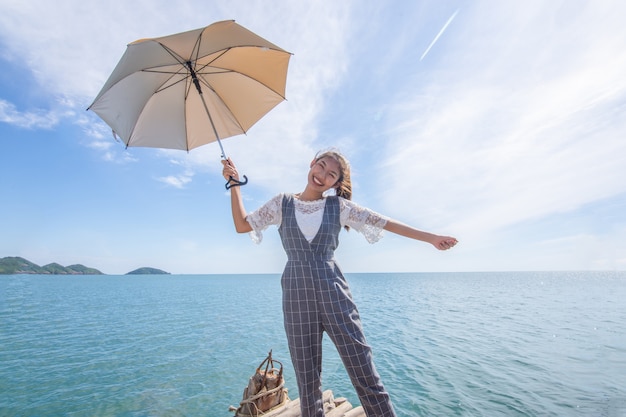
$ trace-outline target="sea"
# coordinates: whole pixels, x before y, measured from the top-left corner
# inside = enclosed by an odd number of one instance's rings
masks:
[[[280,274],[224,275],[78,276],[0,275],[0,416],[234,416],[228,407],[239,405],[248,380],[271,349],[273,358],[282,363],[290,398],[299,397],[282,324]],[[626,417],[626,272],[474,272],[470,273],[374,273],[346,275],[359,310],[368,342],[373,347],[374,361],[399,416],[543,416]],[[358,399],[332,343],[324,337],[323,388],[358,405]]]

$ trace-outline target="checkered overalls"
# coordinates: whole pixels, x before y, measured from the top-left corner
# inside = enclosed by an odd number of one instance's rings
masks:
[[[321,386],[322,338],[324,330],[336,346],[367,415],[379,417],[395,416],[388,393],[384,389],[373,363],[371,349],[365,340],[359,314],[353,300],[347,283],[334,258],[334,251],[338,245],[338,235],[341,229],[338,197],[327,197],[322,223],[316,237],[309,244],[296,223],[293,195],[285,195],[282,205],[282,220],[279,231],[288,259],[282,278],[284,323],[300,396],[302,417],[324,417]]]

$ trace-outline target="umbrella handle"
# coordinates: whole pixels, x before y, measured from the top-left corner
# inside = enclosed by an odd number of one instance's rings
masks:
[[[225,188],[228,190],[233,187],[245,185],[248,183],[248,179],[246,175],[243,175],[244,181],[240,181],[235,179],[231,176],[229,176],[229,181],[225,184]]]

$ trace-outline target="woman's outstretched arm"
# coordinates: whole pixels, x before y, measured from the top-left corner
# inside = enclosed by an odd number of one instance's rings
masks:
[[[384,227],[384,230],[406,237],[432,244],[436,248],[439,250],[446,250],[452,248],[458,243],[457,239],[449,236],[441,236],[419,230],[395,220],[389,219]]]

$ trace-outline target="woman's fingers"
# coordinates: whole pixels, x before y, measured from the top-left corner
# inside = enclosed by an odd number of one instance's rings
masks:
[[[444,250],[450,249],[451,248],[455,246],[458,242],[456,239],[452,238],[448,238],[443,240],[439,243],[439,249]]]
[[[238,180],[238,173],[235,166],[230,158],[221,161],[223,165],[223,175],[225,179],[230,180],[231,177],[237,180]]]

